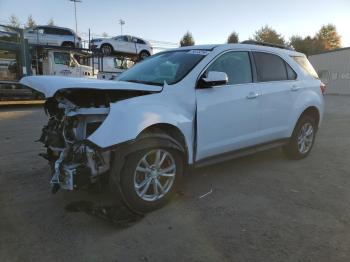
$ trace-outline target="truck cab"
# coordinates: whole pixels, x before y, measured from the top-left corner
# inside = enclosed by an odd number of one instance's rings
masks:
[[[90,66],[80,64],[78,60],[80,58],[72,52],[68,51],[56,50],[48,50],[46,55],[42,58],[42,75],[51,75],[72,77],[76,77],[95,78],[99,70],[95,70]]]

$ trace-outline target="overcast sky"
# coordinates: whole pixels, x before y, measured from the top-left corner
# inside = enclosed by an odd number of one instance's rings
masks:
[[[217,43],[224,43],[229,35],[233,30],[239,33],[240,40],[248,39],[258,29],[264,25],[270,25],[287,39],[292,35],[296,34],[304,36],[309,34],[313,35],[323,24],[334,23],[342,37],[342,46],[350,46],[350,0],[296,0],[292,1],[282,0],[264,0],[260,1],[242,0],[159,0],[84,0],[77,4],[78,32],[84,37],[90,27],[94,34],[99,35],[105,32],[111,35],[120,35],[120,27],[117,22],[121,17],[126,23],[123,30],[125,33],[153,40],[165,41],[178,43],[183,34],[188,30],[193,34],[196,44]],[[0,0],[0,23],[5,23],[11,14],[15,14],[22,23],[26,22],[28,15],[32,14],[37,24],[45,24],[52,17],[57,25],[66,27],[75,28],[73,3],[68,0]]]

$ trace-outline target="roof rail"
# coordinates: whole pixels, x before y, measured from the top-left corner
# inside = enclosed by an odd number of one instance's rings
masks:
[[[246,41],[242,41],[241,44],[247,44],[258,45],[272,47],[284,49],[290,50],[294,50],[292,48],[282,45],[265,42],[263,42],[252,40],[244,40]]]

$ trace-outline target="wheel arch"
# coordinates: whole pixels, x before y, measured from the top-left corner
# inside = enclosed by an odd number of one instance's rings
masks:
[[[141,49],[139,53],[140,55],[143,51],[144,52],[148,53],[148,55],[151,55],[149,51],[145,49]]]
[[[70,41],[63,41],[61,45],[61,46],[72,45],[74,46],[74,42]]]
[[[299,122],[299,119],[305,115],[308,115],[314,118],[316,122],[316,127],[318,127],[320,120],[320,114],[319,109],[315,106],[310,106],[306,108],[301,114],[298,120]]]
[[[105,42],[101,44],[100,48],[102,48],[104,46],[110,46],[113,53],[114,50],[113,45],[107,42]]]
[[[180,150],[183,151],[186,162],[188,162],[188,145],[187,145],[185,136],[179,128],[171,124],[167,123],[158,123],[147,127],[141,131],[137,137],[138,138],[142,137],[146,135],[159,134],[163,134],[167,135],[176,141]]]

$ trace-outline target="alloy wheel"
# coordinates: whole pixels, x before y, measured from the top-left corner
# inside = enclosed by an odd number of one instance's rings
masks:
[[[176,174],[176,163],[171,153],[163,149],[156,149],[150,151],[144,155],[138,163],[135,170],[134,175],[134,187],[135,191],[139,197],[143,200],[152,202],[158,200],[166,195],[171,189],[174,183],[175,178]]]

